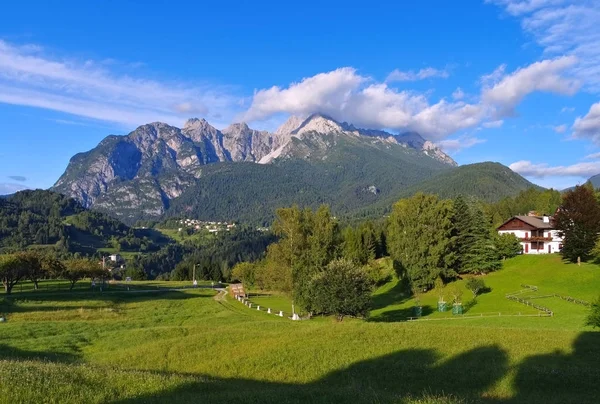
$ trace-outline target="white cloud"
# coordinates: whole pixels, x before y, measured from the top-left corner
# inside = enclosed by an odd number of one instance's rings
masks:
[[[505,116],[513,114],[514,109],[523,99],[527,95],[536,91],[549,92],[565,95],[572,95],[579,89],[579,83],[577,80],[563,76],[564,71],[573,66],[577,61],[576,57],[568,56],[550,60],[544,60],[519,69],[512,73],[504,76],[493,85],[484,87],[482,98],[484,103],[495,106],[498,110],[498,116]],[[487,78],[484,82],[489,83],[491,79]]]
[[[589,112],[585,116],[576,118],[573,127],[573,136],[576,138],[588,138],[597,144],[600,144],[600,102],[591,105]]]
[[[575,108],[573,107],[563,107],[560,112],[563,113],[570,113],[575,111]]]
[[[100,120],[128,125],[137,125],[158,120],[177,124],[190,117],[188,114],[194,112],[205,114],[211,109],[217,109],[222,113],[232,109],[239,98],[231,96],[229,88],[178,82],[163,82],[134,77],[107,70],[114,63],[61,59],[45,56],[41,47],[31,45],[16,46],[0,40],[0,102],[48,109]]]
[[[358,74],[355,69],[347,67],[305,78],[284,88],[276,86],[256,91],[251,104],[242,119],[251,121],[264,120],[281,113],[304,115],[316,112],[327,114],[338,120],[369,128],[404,130],[413,130],[432,140],[439,140],[459,131],[476,126],[487,120],[486,127],[498,127],[501,123],[501,117],[512,114],[512,110],[527,94],[537,91],[547,91],[570,95],[577,88],[576,81],[561,76],[562,70],[574,63],[574,58],[569,57],[537,62],[507,75],[505,66],[501,66],[491,74],[482,78],[483,90],[479,102],[467,103],[461,100],[449,101],[443,98],[431,104],[426,94],[392,88],[386,83],[378,83],[369,77]]]
[[[560,177],[570,176],[589,177],[600,173],[600,162],[579,163],[568,166],[551,166],[545,163],[535,164],[530,161],[523,160],[514,163],[509,166],[512,170],[522,175],[539,178],[549,177],[553,176]]]
[[[523,29],[532,36],[548,56],[557,55],[573,55],[579,59],[580,63],[572,67],[572,72],[585,83],[586,88],[595,92],[600,92],[600,8],[597,0],[579,0],[575,2],[566,0],[487,0],[487,2],[496,4],[505,8],[508,13],[520,19]]]
[[[459,86],[452,94],[452,98],[455,100],[461,100],[464,98],[465,94],[461,88]]]
[[[488,128],[498,128],[502,126],[504,122],[503,120],[496,120],[494,121],[484,122],[482,125],[483,127]]]
[[[463,136],[456,139],[448,139],[437,142],[436,145],[446,152],[453,153],[457,153],[462,150],[466,149],[485,142],[485,139],[467,136]]]
[[[415,72],[416,71],[401,71],[398,69],[396,69],[389,74],[386,79],[386,82],[409,81],[416,81],[425,79],[430,78],[448,78],[449,74],[447,70],[442,70],[431,67],[427,67]]]
[[[590,154],[586,156],[585,155],[585,159],[591,160],[600,159],[600,152],[595,153],[591,154]]]
[[[563,124],[562,125],[554,126],[553,129],[555,132],[560,134],[565,133],[567,129],[567,125]]]

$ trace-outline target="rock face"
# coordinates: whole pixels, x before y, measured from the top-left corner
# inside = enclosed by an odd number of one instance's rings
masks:
[[[360,129],[346,123],[340,123],[324,115],[314,114],[305,119],[293,116],[273,133],[251,129],[244,123],[236,123],[220,131],[203,119],[189,119],[181,129],[159,122],[143,125],[125,136],[108,136],[96,148],[84,153],[79,153],[72,158],[65,172],[55,184],[53,190],[77,199],[86,207],[92,207],[110,212],[124,219],[133,211],[138,215],[156,217],[161,215],[169,206],[170,201],[180,195],[201,176],[206,165],[221,162],[250,162],[266,164],[282,159],[315,157],[327,159],[327,151],[336,145],[340,137],[357,139],[362,142],[401,145],[408,149],[418,151],[438,161],[453,166],[457,164],[439,149],[416,133],[393,135],[384,131]]]

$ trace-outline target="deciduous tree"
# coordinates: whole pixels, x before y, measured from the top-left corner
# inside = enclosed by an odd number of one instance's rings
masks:
[[[350,260],[342,259],[338,259],[331,262],[324,271],[318,273],[313,277],[310,288],[311,294],[310,305],[313,312],[325,314],[335,314],[338,320],[342,321],[345,316],[363,317],[368,316],[369,306],[371,299],[372,283],[366,273],[359,267]]]
[[[561,207],[555,216],[556,226],[563,238],[563,244],[562,253],[565,258],[573,262],[577,261],[579,256],[583,262],[589,259],[600,232],[600,206],[591,187],[586,185],[582,186],[578,186],[573,190],[567,192],[564,196]]]
[[[448,277],[454,275],[453,267],[456,254],[452,251],[454,226],[452,221],[453,215],[452,201],[441,200],[436,196],[419,193],[412,197],[401,200],[395,204],[389,220],[388,249],[401,275],[407,274],[413,286],[420,288],[429,288],[439,276]]]

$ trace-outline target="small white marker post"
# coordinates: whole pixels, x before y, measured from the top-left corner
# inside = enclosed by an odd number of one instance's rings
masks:
[[[260,306],[257,306],[257,310],[260,311]]]
[[[249,303],[248,307],[251,308],[252,308],[252,303]]]
[[[280,311],[279,314],[280,317],[283,317],[283,311]]]
[[[271,314],[271,310],[272,309],[268,308],[267,313],[270,314]]]

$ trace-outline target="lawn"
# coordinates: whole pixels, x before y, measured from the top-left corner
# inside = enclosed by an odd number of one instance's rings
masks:
[[[556,312],[553,318],[486,317],[451,320],[451,314],[431,311],[425,318],[450,317],[439,321],[401,321],[415,303],[395,281],[376,290],[371,321],[348,319],[338,323],[328,317],[296,322],[248,308],[233,299],[223,299],[210,289],[131,291],[116,291],[101,294],[88,292],[16,293],[11,297],[0,296],[0,306],[9,313],[7,322],[0,324],[0,402],[98,402],[134,403],[163,402],[275,402],[279,403],[384,402],[595,403],[600,395],[600,334],[582,326],[587,308],[555,298],[537,298]],[[504,293],[519,290],[522,283],[537,285],[540,293],[554,292],[590,300],[600,291],[600,267],[589,265],[565,265],[556,257],[520,257],[506,262],[504,270],[484,277],[491,291],[479,297],[468,313],[525,311],[527,307],[504,298]],[[290,302],[279,296],[254,296],[263,303],[285,308]],[[437,295],[427,292],[421,302],[435,305]]]

